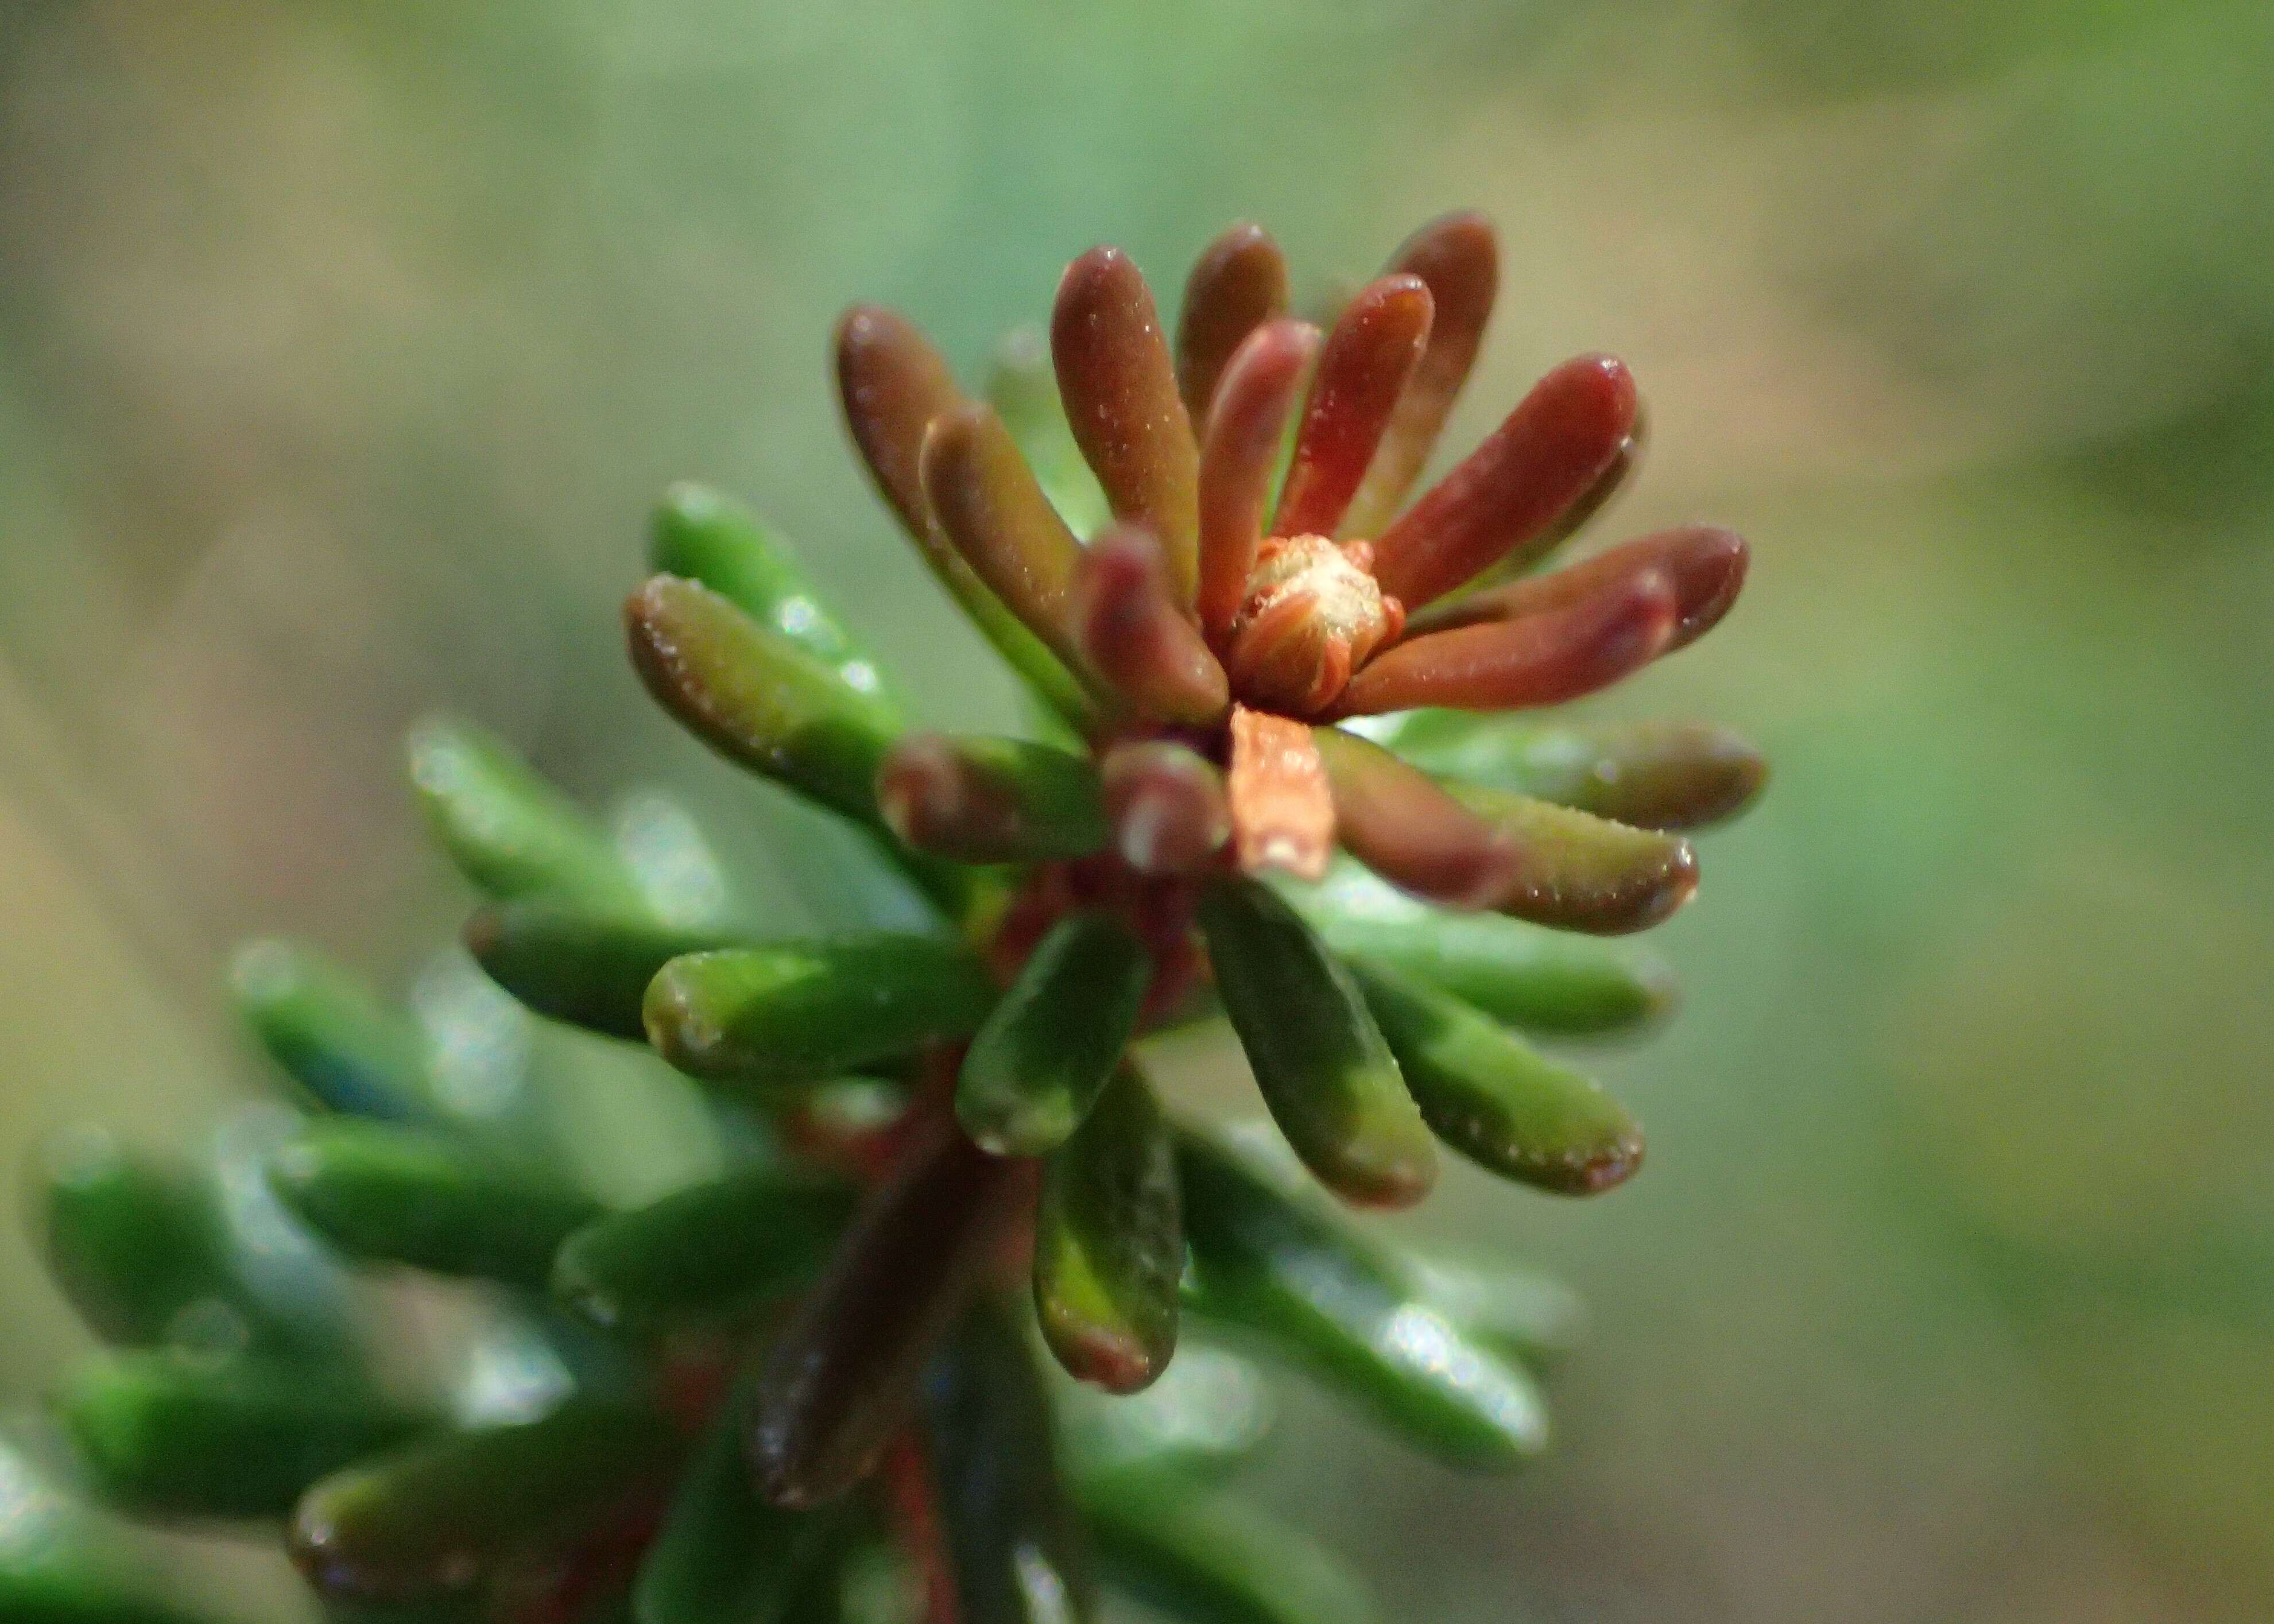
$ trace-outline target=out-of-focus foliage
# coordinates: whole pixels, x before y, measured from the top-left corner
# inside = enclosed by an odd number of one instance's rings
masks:
[[[179,1140],[239,1070],[213,984],[227,943],[279,925],[384,959],[443,1012],[452,983],[413,961],[456,906],[393,782],[401,724],[438,703],[489,718],[574,787],[667,774],[775,886],[739,906],[794,916],[818,855],[783,861],[785,812],[651,726],[607,635],[628,538],[665,479],[691,473],[762,500],[874,642],[924,647],[923,720],[1002,725],[1010,689],[905,560],[837,445],[820,363],[829,317],[855,296],[906,307],[974,372],[994,332],[1046,302],[1050,268],[1111,231],[1158,274],[1225,217],[1264,219],[1302,265],[1370,268],[1412,219],[1459,203],[1494,213],[1510,241],[1503,311],[1456,443],[1549,361],[1587,346],[1623,354],[1652,399],[1659,459],[1609,535],[1703,513],[1746,530],[1757,557],[1738,630],[1640,685],[1619,709],[1744,717],[1779,768],[1754,820],[1706,846],[1713,885],[1665,936],[1692,998],[1645,1064],[1608,1068],[1653,1127],[1649,1176],[1582,1222],[1453,1180],[1423,1222],[1480,1251],[1547,1254],[1597,1308],[1589,1350],[1567,1369],[1557,1454],[1515,1489],[1480,1491],[1305,1412],[1275,1469],[1289,1515],[1336,1530],[1417,1617],[2243,1621],[2274,1608],[2270,1055],[2274,527],[2274,23],[2249,2],[1645,0],[1582,9],[1445,0],[1052,7],[1034,0],[842,6],[659,0],[640,6],[36,2],[0,18],[0,892],[10,1139],[85,1115]],[[72,1342],[17,1241],[0,1254],[6,1391],[30,1396]],[[648,1118],[599,1079],[575,1094],[617,1128]]]

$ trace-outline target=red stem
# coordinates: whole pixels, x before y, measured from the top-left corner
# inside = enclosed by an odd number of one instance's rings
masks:
[[[960,1613],[955,1578],[936,1486],[920,1430],[913,1426],[903,1431],[887,1451],[881,1468],[897,1537],[905,1553],[922,1575],[927,1596],[926,1624],[959,1624]]]

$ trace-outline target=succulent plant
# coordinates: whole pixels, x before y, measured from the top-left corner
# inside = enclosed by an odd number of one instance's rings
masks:
[[[1184,1316],[1334,1385],[1422,1447],[1477,1469],[1514,1465],[1546,1439],[1533,1365],[1569,1336],[1575,1310],[1550,1283],[1387,1245],[1338,1207],[1401,1207],[1430,1188],[1440,1142],[1499,1175],[1563,1194],[1606,1189],[1638,1164],[1641,1137],[1615,1101],[1517,1033],[1579,1035],[1638,1024],[1666,1002],[1660,972],[1588,936],[1644,929],[1688,900],[1698,868],[1680,829],[1733,815],[1760,786],[1759,758],[1703,726],[1513,728],[1496,717],[1594,691],[1707,630],[1736,595],[1747,553],[1727,531],[1680,529],[1530,574],[1634,469],[1643,425],[1632,379],[1603,357],[1558,367],[1451,474],[1403,507],[1479,350],[1497,276],[1490,229],[1459,214],[1424,227],[1321,332],[1287,315],[1287,269],[1261,230],[1235,227],[1193,268],[1173,346],[1131,260],[1101,248],[1067,269],[1045,345],[1014,338],[978,401],[900,316],[856,307],[837,332],[837,371],[851,437],[920,555],[1035,698],[1033,737],[913,733],[892,683],[766,525],[716,492],[676,488],[656,515],[649,580],[626,605],[632,661],[663,707],[722,754],[836,815],[923,900],[930,922],[785,941],[723,911],[682,823],[676,866],[611,836],[491,738],[443,721],[414,733],[411,774],[443,847],[486,899],[463,934],[471,959],[529,1012],[652,1051],[704,1089],[714,1169],[636,1205],[605,1201],[539,1134],[452,1079],[409,1019],[305,950],[260,944],[239,962],[239,1004],[310,1115],[231,1137],[207,1168],[147,1160],[80,1133],[49,1159],[41,1214],[56,1276],[112,1350],[76,1373],[57,1402],[81,1485],[140,1515],[285,1521],[292,1556],[337,1618],[700,1620],[1060,1620],[1090,1615],[1102,1576],[1190,1617],[1298,1623],[1369,1616],[1344,1564],[1222,1485],[1264,1431],[1265,1388],[1248,1358],[1205,1339],[1176,1353]],[[473,1345],[546,1375],[437,1397],[348,1282],[381,1267],[476,1282]],[[0,1618],[168,1617],[52,1489],[62,1536],[0,1557]],[[1276,1132],[1171,1116],[1134,1044],[1221,1011],[1239,1036]],[[32,1483],[39,1449],[0,1451]]]

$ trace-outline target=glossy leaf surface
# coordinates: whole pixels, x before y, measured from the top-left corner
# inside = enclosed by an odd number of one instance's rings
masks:
[[[1644,1150],[1640,1130],[1622,1106],[1591,1079],[1549,1059],[1471,1006],[1386,966],[1360,959],[1352,966],[1426,1120],[1442,1140],[1492,1172],[1562,1194],[1591,1194],[1623,1181],[1639,1166]]]
[[[1326,1185],[1345,1199],[1364,1206],[1403,1207],[1419,1200],[1434,1181],[1436,1163],[1429,1135],[1404,1088],[1394,1060],[1351,976],[1288,905],[1256,882],[1228,878],[1212,883],[1203,893],[1199,913],[1225,1008],[1273,1116],[1299,1156]]]
[[[644,1009],[646,1030],[657,1050],[682,1071],[706,1080],[765,1086],[811,1083],[897,1058],[933,1044],[964,1041],[975,1033],[997,999],[995,985],[976,955],[957,944],[925,936],[877,935],[831,940],[793,941],[696,954],[669,962],[650,985]]]
[[[1169,1130],[1148,1086],[1133,1065],[1121,1067],[1075,1133],[1045,1164],[1035,1221],[1034,1297],[1043,1339],[1069,1373],[1116,1393],[1134,1393],[1152,1384],[1168,1365],[1178,1338],[1178,1282],[1185,1262],[1180,1192]]]
[[[1143,944],[1125,923],[1107,913],[1072,914],[1055,925],[1030,955],[1012,988],[997,1004],[965,1055],[957,1091],[955,1109],[965,1129],[982,1147],[996,1154],[1039,1155],[1066,1142],[1104,1087],[1133,1032],[1153,968]]]

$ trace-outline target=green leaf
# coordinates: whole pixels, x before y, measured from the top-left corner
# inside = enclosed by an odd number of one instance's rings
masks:
[[[879,825],[873,787],[877,764],[902,726],[896,712],[877,695],[858,689],[793,640],[757,623],[728,600],[696,582],[661,575],[649,581],[627,604],[626,616],[635,665],[654,696],[684,725],[721,754],[861,823]]]
[[[1505,1470],[1539,1453],[1547,1441],[1547,1418],[1538,1388],[1526,1372],[1458,1320],[1430,1303],[1395,1260],[1317,1205],[1221,1141],[1183,1133],[1177,1147],[1193,1266],[1185,1282],[1186,1304],[1196,1315],[1254,1335],[1346,1391],[1418,1444],[1460,1465]]]
[[[278,1151],[269,1163],[269,1179],[279,1197],[303,1222],[346,1255],[364,1261],[391,1263],[441,1274],[495,1280],[532,1289],[545,1288],[561,1241],[597,1216],[597,1205],[547,1174],[479,1151],[441,1133],[343,1120],[317,1125]]]
[[[632,596],[624,608],[633,663],[656,701],[717,752],[879,835],[881,846],[934,903],[956,918],[974,904],[973,879],[962,871],[907,853],[882,823],[875,793],[877,768],[903,728],[898,710],[875,692],[857,688],[791,638],[757,624],[727,598],[693,581],[659,575]]]
[[[1287,886],[1284,893],[1338,955],[1369,957],[1428,981],[1508,1024],[1554,1034],[1589,1035],[1626,1029],[1665,1015],[1675,1001],[1671,976],[1660,961],[1642,953],[1495,914],[1450,913],[1429,907],[1393,890],[1356,864],[1344,862],[1318,887]]]
[[[1203,891],[1199,914],[1224,1005],[1269,1108],[1291,1147],[1321,1181],[1348,1202],[1400,1207],[1419,1200],[1434,1180],[1436,1165],[1429,1133],[1399,1077],[1397,1065],[1350,975],[1291,908],[1264,885],[1243,877],[1215,880]]]
[[[417,1028],[407,1018],[385,1006],[366,985],[311,949],[277,939],[245,944],[233,959],[230,984],[238,1011],[262,1047],[316,1106],[346,1115],[404,1122],[425,1122],[434,1119],[422,1044]]]
[[[651,520],[649,562],[653,572],[695,580],[733,604],[755,622],[782,635],[836,673],[847,687],[889,703],[877,664],[817,594],[789,546],[779,534],[732,497],[697,484],[681,482],[666,491]]]
[[[736,1320],[756,1304],[806,1283],[817,1272],[856,1206],[851,1190],[774,1167],[758,1166],[673,1192],[636,1211],[606,1216],[570,1236],[555,1258],[551,1282],[553,1295],[599,1326],[645,1335],[689,1322],[711,1324]]]
[[[1027,1343],[1002,1308],[983,1303],[972,1310],[926,1373],[923,1399],[931,1473],[937,1489],[954,1575],[958,1618],[965,1624],[1073,1624],[1093,1616],[1096,1593],[1087,1534],[1059,1485],[1049,1402]]]
[[[1096,767],[1087,756],[1050,745],[1012,738],[918,734],[903,739],[888,753],[878,771],[876,790],[882,817],[895,835],[913,850],[958,863],[990,864],[1081,857],[1103,849],[1109,837]]]
[[[1359,959],[1352,965],[1427,1123],[1445,1142],[1487,1169],[1540,1188],[1569,1195],[1597,1192],[1623,1181],[1639,1166],[1644,1150],[1640,1130],[1622,1106],[1591,1079],[1550,1060],[1469,1005],[1385,965]]]
[[[181,1602],[178,1574],[158,1566],[126,1539],[111,1519],[99,1517],[63,1491],[35,1455],[11,1438],[0,1437],[0,1617],[14,1624],[208,1624],[210,1616]]]
[[[544,896],[607,912],[644,913],[651,905],[635,873],[604,831],[496,737],[462,720],[433,717],[413,727],[408,743],[410,778],[438,838],[468,881],[488,896],[503,900]]]
[[[1583,1338],[1587,1320],[1585,1307],[1575,1292],[1559,1282],[1534,1272],[1493,1262],[1432,1257],[1407,1260],[1419,1296],[1469,1327],[1474,1335],[1528,1365],[1551,1361],[1570,1352]]]
[[[1434,773],[1543,800],[1639,828],[1665,829],[1699,827],[1735,817],[1755,800],[1768,777],[1766,762],[1749,743],[1726,729],[1691,723],[1638,722],[1531,729],[1510,726],[1498,718],[1461,716],[1462,724],[1394,735],[1393,748],[1416,765]]]
[[[669,925],[643,915],[604,915],[551,902],[533,901],[484,907],[471,918],[463,932],[466,948],[493,979],[529,1009],[542,1015],[612,1036],[645,1041],[642,1006],[650,982],[666,962],[689,954],[749,943],[749,930]]]
[[[56,1405],[94,1487],[105,1499],[135,1512],[169,1515],[238,1518],[282,1515],[311,1484],[365,1455],[399,1442],[432,1419],[380,1399],[364,1383],[315,1376],[305,1366],[252,1358],[219,1358],[168,1351],[105,1355],[87,1360],[74,1372]]]
[[[37,1203],[47,1260],[60,1286],[92,1329],[108,1341],[138,1347],[170,1343],[222,1353],[252,1350],[298,1359],[353,1363],[352,1331],[332,1312],[338,1304],[290,1269],[264,1269],[294,1237],[237,1234],[213,1182],[181,1165],[130,1154],[100,1130],[80,1129],[51,1140],[41,1159]]]
[[[1648,929],[1670,917],[1693,897],[1699,877],[1695,853],[1688,839],[1658,831],[1638,829],[1532,798],[1473,785],[1449,781],[1442,786],[1460,802],[1489,821],[1499,838],[1522,858],[1503,891],[1490,903],[1494,910],[1553,928],[1597,934],[1624,934]]]
[[[831,1557],[843,1518],[835,1508],[819,1512],[787,1510],[769,1504],[760,1497],[742,1446],[753,1382],[746,1379],[719,1410],[675,1492],[661,1530],[641,1565],[632,1597],[636,1624],[775,1624],[787,1617],[802,1590]]]
[[[1151,974],[1151,960],[1142,942],[1120,920],[1103,912],[1081,912],[1061,919],[1032,952],[1010,990],[997,1003],[965,1056],[956,1095],[956,1110],[967,1132],[983,1147],[998,1154],[1041,1155],[1066,1142],[1113,1073],[1133,1033]]]
[[[667,1061],[697,1079],[762,1086],[807,1084],[906,1056],[929,1045],[965,1041],[976,1033],[997,998],[995,985],[976,954],[953,944],[917,936],[878,935],[846,940],[789,942],[701,953],[673,960],[656,976],[645,997],[644,1018],[649,1038]]]
[[[1377,1615],[1360,1580],[1340,1558],[1296,1529],[1274,1520],[1243,1500],[1171,1467],[1126,1468],[1080,1480],[1077,1496],[1096,1532],[1110,1583],[1166,1613],[1208,1624],[1369,1624]]]
[[[302,1498],[288,1537],[293,1559],[320,1594],[378,1600],[416,1601],[472,1590],[508,1557],[571,1540],[657,1486],[683,1447],[668,1423],[651,1410],[573,1398],[537,1420],[456,1431],[415,1442],[324,1479]]]
[[[1170,1363],[1178,1332],[1177,1291],[1185,1251],[1175,1155],[1164,1121],[1147,1084],[1133,1066],[1122,1066],[1071,1139],[1046,1162],[1036,1215],[1033,1282],[1037,1316],[1044,1339],[1067,1372],[1118,1393],[1133,1393],[1151,1384]]]
[[[1062,1449],[1077,1477],[1133,1464],[1170,1465],[1204,1476],[1219,1475],[1249,1458],[1268,1434],[1274,1417],[1269,1391],[1261,1372],[1246,1358],[1186,1338],[1157,1381],[1139,1394],[1109,1395],[1092,1387],[1065,1386],[1058,1396]]]

